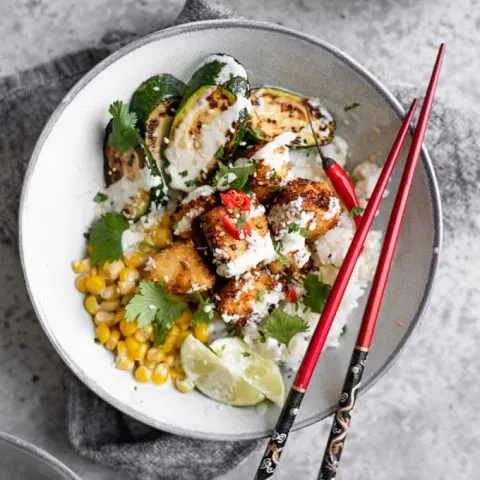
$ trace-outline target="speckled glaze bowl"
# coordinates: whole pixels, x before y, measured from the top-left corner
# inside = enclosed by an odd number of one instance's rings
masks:
[[[20,211],[20,249],[29,292],[42,326],[59,354],[80,380],[113,406],[138,420],[163,430],[204,439],[250,439],[269,435],[280,410],[271,406],[265,416],[259,415],[255,408],[234,408],[218,404],[197,392],[184,396],[170,386],[138,385],[132,376],[114,368],[112,354],[94,343],[92,323],[75,288],[69,262],[82,256],[84,245],[83,233],[91,223],[93,212],[92,196],[102,187],[102,139],[108,105],[117,98],[127,100],[143,80],[156,73],[167,72],[186,80],[201,59],[211,53],[221,52],[233,55],[246,67],[253,85],[273,84],[321,98],[337,119],[339,132],[351,146],[350,166],[365,161],[372,152],[385,158],[405,113],[399,103],[385,87],[360,65],[336,48],[319,40],[279,26],[243,20],[219,20],[182,25],[151,34],[119,50],[90,71],[67,95],[49,120],[37,144],[26,175]],[[421,167],[415,179],[395,262],[361,391],[366,391],[389,367],[414,329],[425,308],[436,269],[441,238],[441,217],[438,191],[430,159],[424,149]],[[361,306],[354,314],[339,348],[328,350],[322,358],[294,427],[301,428],[327,416],[335,407],[361,318]],[[375,228],[385,228],[394,197],[391,193],[385,200]],[[398,167],[388,190],[395,192],[400,174]],[[357,101],[362,106],[346,114],[342,107]]]
[[[80,478],[58,460],[54,457],[43,450],[25,441],[7,434],[0,432],[0,478],[7,480],[80,480]]]

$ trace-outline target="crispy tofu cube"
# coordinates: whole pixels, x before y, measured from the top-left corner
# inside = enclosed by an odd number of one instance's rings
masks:
[[[270,262],[275,256],[273,245],[269,230],[264,207],[258,203],[252,198],[251,208],[245,215],[245,223],[249,228],[250,232],[246,231],[244,227],[237,229],[238,219],[234,216],[223,206],[216,207],[202,215],[200,219],[200,227],[211,253],[218,275],[229,278],[240,275],[263,262]],[[232,229],[237,231],[240,235],[232,235]],[[231,228],[225,223],[230,223]]]
[[[252,270],[235,279],[229,279],[218,291],[214,296],[217,310],[225,322],[233,322],[242,327],[249,320],[259,320],[265,317],[269,310],[279,303],[283,299],[286,286],[285,280],[279,275],[274,275],[266,270]]]
[[[191,192],[179,205],[172,215],[173,225],[173,231],[174,235],[186,240],[196,238],[198,231],[198,220],[201,215],[215,206],[216,202],[213,188],[207,185],[204,185]]]
[[[215,281],[215,276],[210,270],[191,242],[185,242],[181,243],[176,243],[156,254],[153,258],[154,266],[150,272],[150,278],[164,286],[169,291],[176,294],[185,294],[200,291],[205,291],[213,288]]]

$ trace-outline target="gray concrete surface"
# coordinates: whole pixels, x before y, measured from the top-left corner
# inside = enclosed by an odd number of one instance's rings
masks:
[[[342,478],[357,480],[404,480],[471,479],[480,478],[480,470],[474,461],[479,455],[480,418],[476,409],[462,414],[455,411],[459,402],[466,402],[462,377],[467,360],[475,355],[474,307],[480,307],[471,292],[458,292],[471,308],[464,308],[448,300],[454,287],[446,278],[438,283],[428,317],[429,323],[423,323],[394,367],[360,402],[344,457]],[[476,110],[480,104],[480,84],[477,77],[480,70],[480,10],[478,0],[371,0],[264,0],[225,0],[242,14],[252,18],[276,22],[323,38],[340,47],[392,83],[425,84],[437,46],[442,40],[448,43],[448,51],[438,97],[446,103],[462,109]],[[16,252],[10,247],[0,245],[0,429],[34,442],[60,458],[85,479],[126,480],[125,476],[84,460],[72,451],[64,436],[62,376],[64,367],[33,317],[24,325],[17,321],[27,300]],[[84,2],[69,0],[0,0],[0,76],[15,73],[65,53],[92,45],[110,28],[120,28],[145,33],[164,25],[157,18],[173,18],[181,8],[181,1],[125,0],[91,0]],[[283,459],[278,479],[313,479],[330,423],[324,422],[293,435]],[[460,352],[446,356],[449,346],[428,342],[428,331],[445,326],[438,319],[454,309],[461,324],[450,325],[452,335],[460,332],[465,341]],[[258,459],[260,452],[221,480],[242,480],[248,477]],[[453,242],[444,253],[444,261],[464,265],[470,261],[468,255],[458,256],[458,242]],[[438,361],[448,370],[449,390],[439,389],[431,372],[438,368]],[[480,277],[469,269],[471,285],[479,285]],[[471,366],[465,369],[474,383],[477,372]],[[424,348],[429,355],[409,355]],[[477,254],[479,245],[471,243]],[[478,403],[478,397],[469,401]]]

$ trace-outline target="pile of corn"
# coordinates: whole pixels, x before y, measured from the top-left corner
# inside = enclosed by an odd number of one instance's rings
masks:
[[[148,256],[149,245],[153,245],[157,248],[163,248],[172,242],[169,220],[162,220],[161,224],[148,234],[146,244],[142,251],[133,252],[121,259],[114,262],[107,262],[100,267],[92,266],[88,258],[72,263],[72,270],[78,274],[75,281],[76,288],[85,295],[84,304],[85,308],[92,317],[95,328],[95,340],[114,354],[116,368],[133,372],[135,379],[142,383],[152,382],[161,385],[171,379],[179,391],[186,393],[193,390],[193,385],[183,371],[180,364],[179,351],[184,339],[191,334],[204,343],[208,342],[208,324],[193,325],[192,312],[188,310],[177,320],[168,333],[163,345],[154,347],[154,335],[152,327],[139,328],[136,322],[127,322],[124,317],[125,313],[125,306],[137,291],[141,280],[147,278],[147,273],[144,269]]]

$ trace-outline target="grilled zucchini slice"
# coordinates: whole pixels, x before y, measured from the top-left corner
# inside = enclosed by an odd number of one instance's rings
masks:
[[[147,131],[147,120],[151,113],[162,103],[167,99],[176,98],[178,102],[183,94],[185,87],[184,83],[169,74],[163,74],[161,75],[156,75],[148,79],[141,84],[134,93],[130,105],[130,110],[136,113],[137,117],[137,125],[142,135]]]
[[[317,99],[309,99],[289,91],[277,88],[268,87],[252,89],[250,97],[252,105],[247,126],[249,134],[261,141],[271,141],[277,136],[285,132],[292,132],[297,135],[291,143],[291,147],[310,147],[315,145],[315,141],[308,119],[307,108],[311,117],[317,139],[320,145],[326,145],[333,141],[336,125],[332,116],[320,103]]]
[[[232,125],[238,117],[237,100],[234,94],[222,87],[206,85],[200,88],[183,103],[177,111],[171,126],[167,145],[164,151],[164,167],[170,182],[170,187],[188,192],[192,190],[200,183],[204,183],[208,176],[216,167],[219,154],[230,140]]]

